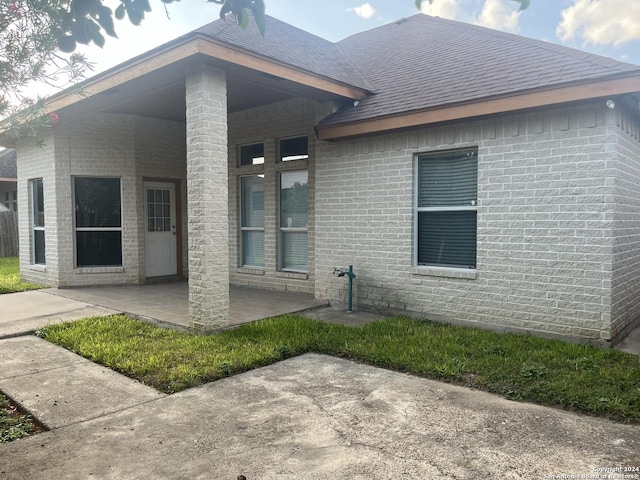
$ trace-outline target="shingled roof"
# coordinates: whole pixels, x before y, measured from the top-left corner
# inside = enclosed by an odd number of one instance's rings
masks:
[[[363,74],[376,93],[362,100],[356,107],[350,106],[325,119],[322,123],[326,125],[360,121],[385,116],[518,94],[523,92],[548,89],[563,85],[577,84],[632,74],[640,74],[640,66],[630,64],[550,43],[460,22],[417,14],[417,15],[352,36],[337,43],[340,49]]]
[[[13,179],[17,179],[17,157],[16,150],[12,149],[7,149],[0,151],[0,178]]]
[[[265,17],[266,29],[266,36],[262,36],[254,22],[250,22],[246,29],[239,27],[233,17],[229,16],[224,20],[218,20],[198,29],[194,33],[202,34],[220,42],[227,43],[267,58],[311,72],[353,86],[367,90],[371,90],[371,86],[366,79],[351,64],[351,58],[346,57],[336,44],[302,30],[269,16]]]

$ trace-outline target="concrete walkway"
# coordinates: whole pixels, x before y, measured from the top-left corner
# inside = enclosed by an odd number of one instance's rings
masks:
[[[306,355],[168,396],[29,334],[0,340],[0,388],[52,430],[0,446],[0,476],[3,480],[78,479],[235,479],[242,474],[248,479],[474,479],[497,478],[503,479],[585,478],[596,473],[596,468],[640,467],[640,428],[524,403],[511,402],[491,394],[414,377],[323,355]],[[0,324],[15,332],[15,322],[21,319],[35,330],[52,316],[46,313],[45,300],[57,309],[54,318],[85,316],[96,307],[41,291],[2,296]],[[350,315],[324,308],[309,314],[353,324],[371,321],[377,316],[360,313]],[[8,321],[6,306],[21,299],[13,309],[22,316]]]
[[[0,477],[7,480],[74,479],[235,479],[242,474],[248,479],[489,479],[542,479],[551,474],[592,475],[598,467],[640,466],[640,428],[522,403],[511,402],[489,394],[405,375],[322,355],[306,355],[166,397],[32,336],[0,340],[0,388],[30,407],[53,430],[0,446]]]

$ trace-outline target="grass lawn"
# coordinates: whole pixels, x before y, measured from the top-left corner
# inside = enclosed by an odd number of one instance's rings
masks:
[[[203,336],[163,329],[120,315],[85,319],[69,323],[48,326],[38,333],[44,338],[165,392],[174,392],[309,352],[322,353],[356,360],[368,364],[496,393],[510,399],[527,401],[610,418],[623,422],[640,423],[640,356],[524,335],[492,333],[488,331],[396,317],[357,327],[329,324],[293,315],[286,315],[249,324],[215,335]]]
[[[20,281],[19,261],[18,257],[9,257],[7,258],[0,258],[0,294],[12,293],[43,288],[42,286]]]

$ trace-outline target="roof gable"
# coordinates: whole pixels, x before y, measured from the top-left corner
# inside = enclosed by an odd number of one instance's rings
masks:
[[[220,19],[198,29],[194,33],[203,34],[217,41],[235,46],[267,58],[341,82],[367,90],[371,90],[371,86],[364,76],[350,64],[350,59],[345,56],[336,44],[269,16],[265,16],[266,29],[263,37],[254,22],[250,22],[246,29],[240,28],[231,15],[224,19]]]

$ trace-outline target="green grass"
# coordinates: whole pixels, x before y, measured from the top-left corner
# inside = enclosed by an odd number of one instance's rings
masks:
[[[37,285],[20,281],[19,261],[17,257],[11,257],[7,258],[0,258],[0,294],[5,294],[38,289],[44,287]]]
[[[510,399],[528,401],[628,422],[640,423],[640,357],[622,352],[516,334],[499,334],[488,331],[396,317],[355,328],[325,323],[293,315],[286,315],[249,324],[217,335],[203,336],[163,329],[123,316],[96,317],[46,327],[39,334],[49,340],[162,391],[170,393],[245,371],[308,352],[322,353],[352,359],[372,365],[493,392]]]
[[[4,395],[0,394],[0,444],[5,443],[38,433],[41,429],[33,422],[30,416],[25,415],[18,411]]]

